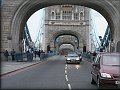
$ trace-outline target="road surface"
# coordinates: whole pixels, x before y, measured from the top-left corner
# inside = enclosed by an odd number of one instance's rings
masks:
[[[91,64],[84,59],[80,64],[66,64],[65,61],[65,56],[52,56],[54,57],[50,57],[47,61],[41,62],[41,63],[31,67],[27,68],[26,69],[11,73],[11,74],[4,76],[1,77],[1,88],[4,89],[66,89],[70,90],[75,89],[97,89],[97,86],[91,84]]]

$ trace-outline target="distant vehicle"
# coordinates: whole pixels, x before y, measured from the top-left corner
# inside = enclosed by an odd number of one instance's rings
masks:
[[[67,54],[69,55],[66,56],[66,63],[78,63],[79,65],[80,61],[80,57],[78,56],[79,55],[74,52],[71,52]]]
[[[118,87],[120,84],[120,53],[98,53],[93,64],[92,65],[92,70],[91,72],[92,76],[91,80],[91,84],[95,84],[95,83],[97,84],[98,88],[103,88],[108,87],[113,88],[111,87],[117,88],[118,88]]]
[[[82,60],[82,54],[80,53],[78,53],[78,55],[80,59],[81,62]]]

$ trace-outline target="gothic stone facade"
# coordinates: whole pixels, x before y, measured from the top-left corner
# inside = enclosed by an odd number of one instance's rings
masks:
[[[74,46],[75,50],[77,47],[82,51],[83,51],[83,46],[86,46],[86,49],[89,50],[89,37],[88,39],[89,33],[89,10],[90,12],[89,8],[83,7],[84,6],[68,5],[54,5],[56,6],[52,6],[45,8],[45,41],[46,39],[45,43],[46,47],[49,45],[50,45],[50,49],[53,51],[54,51],[58,50],[59,46],[58,48],[59,45],[56,45],[56,40],[58,37],[63,35],[64,38],[64,35],[71,35],[77,38],[77,46],[75,44]],[[75,40],[66,39],[70,37],[65,37],[66,41],[62,42],[63,43],[72,43],[74,44],[75,42]],[[61,42],[60,39],[59,42]]]

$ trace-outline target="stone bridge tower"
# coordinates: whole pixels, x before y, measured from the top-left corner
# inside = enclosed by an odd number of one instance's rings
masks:
[[[1,0],[1,28],[0,32],[1,40],[1,44],[0,48],[2,52],[5,49],[12,50],[14,47],[15,51],[20,51],[20,45],[22,38],[22,34],[25,25],[30,16],[38,10],[49,6],[58,5],[66,5],[66,4],[83,6],[91,8],[97,11],[103,15],[107,21],[110,27],[110,31],[112,32],[111,39],[112,37],[114,44],[115,42],[115,51],[120,52],[120,48],[119,50],[120,44],[120,4],[120,0]],[[61,16],[60,15],[61,20],[54,20],[55,18],[54,16],[51,22],[49,19],[48,21],[47,16],[45,22],[49,29],[49,34],[51,33],[53,24],[54,26],[54,32],[52,35],[46,35],[47,40],[46,40],[46,44],[49,44],[50,44],[51,50],[54,46],[55,48],[55,42],[52,43],[52,39],[54,42],[56,38],[57,37],[61,35],[71,35],[76,37],[79,42],[79,47],[83,48],[83,45],[86,45],[88,48],[87,42],[87,39],[85,38],[87,34],[86,30],[88,30],[89,21],[87,21],[86,17],[80,19],[85,19],[78,23],[78,21],[74,22],[64,21],[64,28],[62,25],[62,17],[66,18],[65,17],[62,13],[62,8],[63,7],[59,6],[60,9],[53,8],[53,12],[50,12],[49,17],[51,17],[55,14],[58,19],[59,19],[59,12]],[[74,19],[73,15],[77,17],[78,13],[80,14],[79,10],[75,10],[75,14],[73,11],[72,14],[72,19]],[[75,7],[72,7],[68,9],[75,9]],[[77,31],[83,31],[82,33],[78,33]],[[85,16],[88,14],[84,13],[82,14]],[[70,31],[73,30],[74,30],[74,32]],[[48,40],[50,42],[48,43],[47,42]],[[67,12],[63,12],[64,14]],[[66,13],[70,13],[72,12],[68,12]],[[86,12],[86,10],[83,11]],[[55,32],[55,31],[59,31],[57,32]],[[75,26],[77,27],[72,27]],[[47,33],[48,29],[46,32]],[[67,32],[62,32],[65,31]],[[85,40],[86,40],[86,41],[82,41]]]
[[[56,49],[58,52],[59,45],[57,45],[57,41],[60,36],[62,36],[65,37],[64,40],[65,41],[61,41],[59,38],[59,43],[61,42],[61,44],[67,43],[65,44],[70,44],[74,45],[74,49],[75,51],[78,47],[81,51],[83,51],[83,47],[85,47],[87,51],[88,49],[89,51],[89,37],[88,39],[89,33],[89,10],[90,12],[89,8],[83,7],[84,6],[70,5],[56,5],[54,6],[50,6],[46,8],[45,9],[45,38],[46,42],[45,40],[46,50],[48,45],[49,47],[50,45],[50,50],[56,52]],[[70,35],[75,37],[76,39],[77,40],[73,39],[71,40],[70,38],[66,36],[66,37],[64,36],[66,35]],[[77,43],[76,45],[74,44]]]

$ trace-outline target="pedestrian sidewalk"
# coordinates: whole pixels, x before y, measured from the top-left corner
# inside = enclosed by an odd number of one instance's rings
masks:
[[[9,61],[11,60],[7,61],[2,61],[1,64],[1,75],[0,73],[1,76],[4,75],[8,74],[15,71],[28,67],[39,63],[43,61],[42,59],[41,61],[39,57],[33,58],[33,61],[32,62],[28,61],[24,62],[26,61],[18,61],[20,62],[14,61]]]

